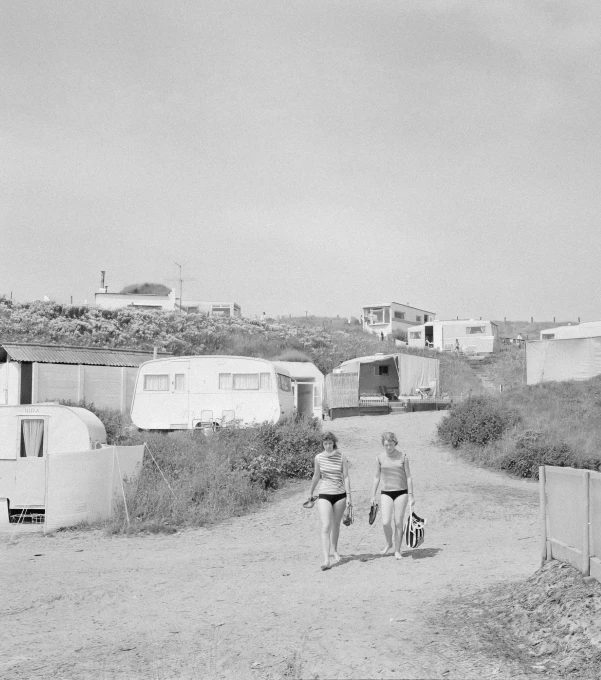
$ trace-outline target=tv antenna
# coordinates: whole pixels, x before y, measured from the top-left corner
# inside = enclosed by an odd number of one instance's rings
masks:
[[[173,262],[179,269],[179,277],[174,279],[167,279],[168,282],[179,282],[180,295],[179,300],[179,305],[180,311],[182,310],[183,292],[183,283],[186,282],[195,281],[195,278],[185,278],[187,279],[182,278],[182,267],[179,263]]]

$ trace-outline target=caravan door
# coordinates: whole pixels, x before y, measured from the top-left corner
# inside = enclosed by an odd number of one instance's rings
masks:
[[[45,468],[48,438],[48,417],[32,415],[18,418],[18,437],[16,442],[15,481],[14,493],[10,500],[11,507],[22,508],[31,508],[44,507],[45,501]]]

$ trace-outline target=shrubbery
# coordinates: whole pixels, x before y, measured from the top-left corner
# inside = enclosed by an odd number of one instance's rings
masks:
[[[111,525],[113,531],[169,527],[178,526],[197,526],[244,513],[266,499],[267,490],[277,488],[287,479],[310,478],[313,468],[313,458],[321,449],[321,425],[319,420],[298,417],[273,424],[265,423],[256,427],[241,428],[229,427],[208,435],[199,430],[162,434],[134,431],[128,428],[111,435],[112,443],[147,444],[141,475],[129,484],[126,492],[127,510],[123,504]],[[96,413],[102,420],[109,412],[97,409]],[[132,523],[127,523],[127,512]]]
[[[517,411],[503,407],[495,399],[484,397],[471,397],[458,405],[438,424],[438,434],[442,440],[456,448],[463,443],[468,443],[482,446],[501,438],[505,431],[519,422],[519,415]]]
[[[522,477],[538,478],[539,465],[549,465],[563,467],[574,467],[576,462],[574,454],[566,442],[551,439],[548,433],[526,430],[516,438],[513,448],[504,455],[500,462],[500,467]]]

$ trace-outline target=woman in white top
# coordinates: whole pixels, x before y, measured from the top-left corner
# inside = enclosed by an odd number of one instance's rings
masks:
[[[401,545],[403,530],[403,519],[409,496],[413,500],[413,485],[407,455],[397,450],[398,439],[393,432],[384,432],[382,436],[383,453],[377,455],[372,497],[372,506],[375,502],[378,485],[381,485],[381,515],[386,544],[382,554],[387,554],[393,547],[394,538],[394,554],[396,559],[401,559]]]
[[[323,451],[315,456],[314,471],[308,499],[312,499],[315,488],[320,483],[319,494],[317,502],[322,525],[321,535],[324,560],[321,570],[327,570],[331,568],[330,553],[332,549],[335,561],[339,561],[338,542],[341,521],[346,507],[351,505],[351,494],[347,459],[338,448],[336,436],[330,432],[325,432],[322,437]]]

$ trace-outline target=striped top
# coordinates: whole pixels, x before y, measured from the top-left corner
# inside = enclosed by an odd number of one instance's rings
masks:
[[[377,458],[380,467],[381,475],[380,482],[382,491],[395,491],[407,489],[407,478],[404,465],[406,458],[406,454],[402,453],[395,449],[391,456],[384,452],[379,454]]]
[[[319,492],[323,494],[337,494],[344,493],[345,489],[343,477],[342,452],[338,450],[334,450],[332,454],[327,456],[325,452],[322,452],[316,456],[319,466],[321,477]]]

